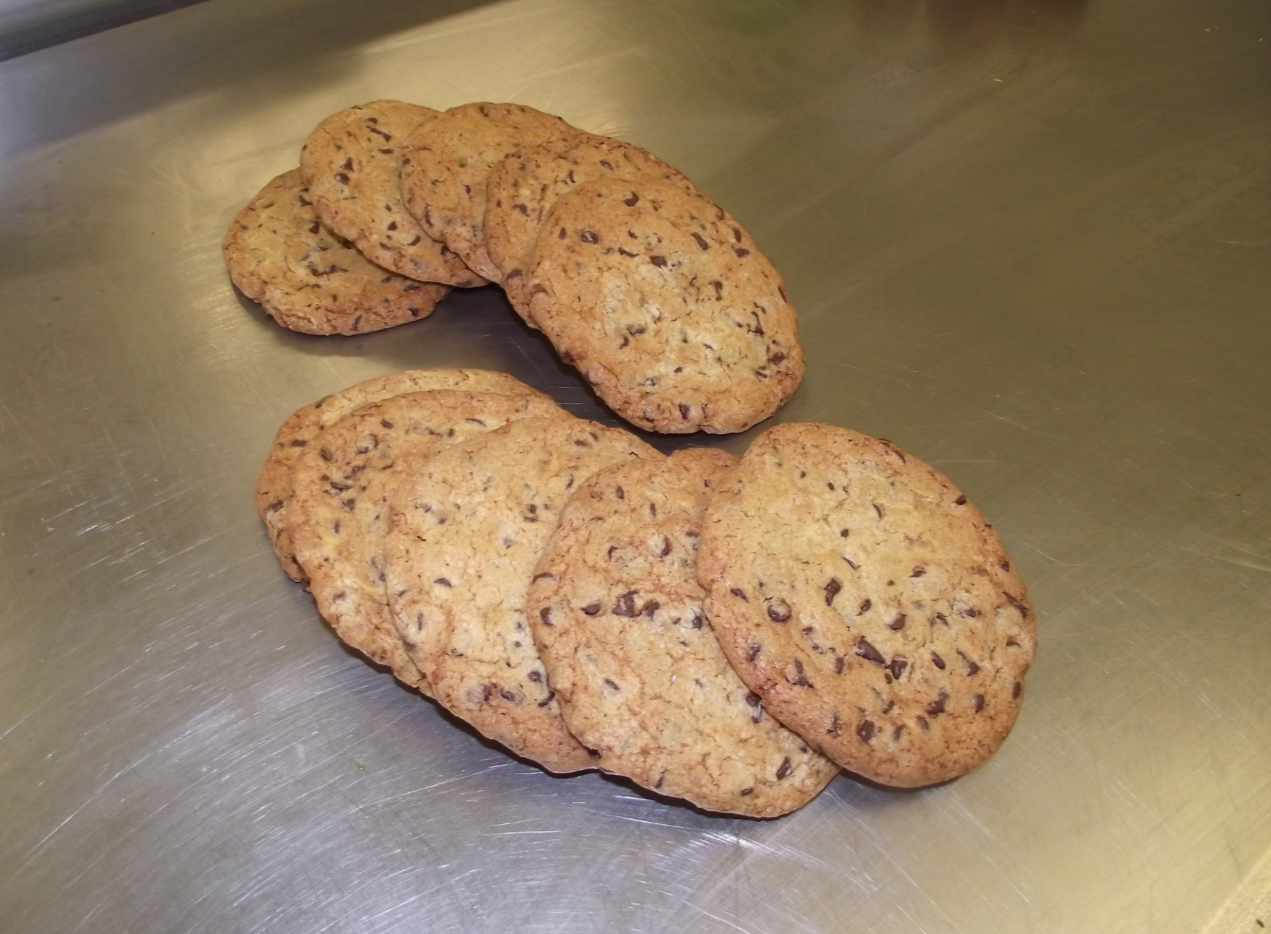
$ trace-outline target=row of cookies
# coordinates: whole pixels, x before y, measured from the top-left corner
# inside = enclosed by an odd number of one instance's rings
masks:
[[[297,412],[280,430],[258,481],[257,506],[288,574],[307,583],[320,610],[341,638],[499,743],[557,773],[597,767],[711,810],[765,817],[786,813],[813,798],[841,766],[888,785],[929,785],[975,767],[996,749],[1013,723],[1033,643],[1026,595],[989,526],[939,474],[884,443],[828,426],[779,426],[762,435],[739,462],[719,450],[688,450],[665,458],[626,432],[574,418],[509,376],[479,371],[414,371],[362,383]]]
[[[234,218],[223,247],[232,280],[283,325],[311,333],[362,333],[426,317],[450,286],[502,285],[518,315],[546,337],[615,412],[641,428],[672,433],[741,431],[774,413],[796,390],[805,369],[795,313],[778,272],[737,220],[708,198],[686,176],[637,146],[572,127],[559,118],[520,104],[473,103],[440,112],[399,101],[376,101],[334,113],[315,128],[302,149],[299,169],[275,178]]]

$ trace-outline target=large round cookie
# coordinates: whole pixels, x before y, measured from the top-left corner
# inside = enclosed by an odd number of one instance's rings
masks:
[[[426,369],[396,372],[373,378],[327,396],[293,413],[278,430],[258,476],[255,492],[256,509],[267,529],[276,553],[285,571],[293,580],[304,581],[304,572],[295,561],[287,530],[286,507],[291,494],[290,470],[300,454],[320,431],[361,405],[409,392],[425,390],[462,390],[545,396],[511,376],[500,372],[469,369]]]
[[[311,133],[301,151],[300,171],[318,216],[335,233],[351,241],[363,254],[378,265],[417,280],[460,286],[481,286],[485,281],[470,269],[445,244],[429,236],[403,207],[400,190],[400,146],[407,136],[439,112],[426,107],[392,100],[378,100],[340,111],[323,120]]]
[[[594,766],[592,758],[567,730],[537,654],[525,615],[525,597],[535,564],[571,490],[597,470],[612,463],[656,453],[629,433],[581,420],[525,418],[457,446],[444,449],[417,466],[404,461],[402,481],[394,498],[386,549],[389,598],[399,630],[417,666],[431,682],[436,700],[488,737],[555,772],[570,772]]]
[[[570,417],[554,403],[539,396],[437,390],[402,394],[357,408],[322,431],[301,453],[290,474],[292,491],[285,521],[295,558],[305,574],[318,609],[343,642],[390,669],[402,681],[429,694],[427,682],[410,659],[389,611],[385,582],[384,548],[395,463],[409,459],[414,466],[445,446],[460,443],[523,416]]]
[[[274,178],[233,220],[223,243],[224,258],[233,283],[283,327],[310,334],[358,334],[400,325],[428,316],[447,291],[445,286],[418,282],[377,266],[320,222],[297,169]]]
[[[770,818],[793,811],[815,797],[839,769],[766,714],[757,695],[750,692],[730,666],[702,612],[703,592],[694,575],[701,520],[713,485],[736,462],[730,455],[711,449],[689,449],[665,458],[648,458],[604,468],[578,487],[562,512],[561,521],[540,558],[529,590],[528,614],[539,651],[571,733],[599,755],[596,765],[664,794],[685,798],[707,810]]]
[[[1035,646],[1034,617],[1025,589],[991,526],[946,477],[889,443],[826,424],[783,424],[768,430],[753,442],[737,470],[720,485],[706,515],[698,561],[698,579],[708,591],[706,611],[733,666],[774,715],[846,769],[885,785],[914,787],[951,779],[983,763],[1002,743],[1016,719]]]
[[[711,201],[664,181],[597,181],[579,186],[556,202],[539,234],[529,275],[530,315],[565,360],[575,366],[613,410],[639,427],[660,432],[740,432],[772,414],[792,395],[802,377],[804,365],[795,312],[787,300],[780,276],[737,222]]]
[[[443,112],[412,133],[403,146],[401,165],[401,188],[406,207],[420,222],[424,230],[460,255],[470,268],[491,281],[499,281],[502,274],[486,252],[483,233],[486,196],[486,184],[490,168],[508,153],[553,137],[564,137],[579,132],[561,119],[523,105],[481,102],[462,105]]]
[[[549,209],[558,198],[581,183],[604,179],[661,179],[693,191],[695,185],[671,166],[641,148],[618,140],[590,133],[579,133],[576,137],[558,138],[514,152],[492,166],[487,184],[484,230],[486,252],[503,273],[501,282],[513,307],[527,320],[529,298],[525,274],[531,260],[535,241]]]

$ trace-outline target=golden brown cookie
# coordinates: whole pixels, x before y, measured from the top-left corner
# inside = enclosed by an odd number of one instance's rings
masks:
[[[739,466],[718,488],[705,516],[697,576],[707,590],[706,611],[735,670],[762,699],[768,711],[846,769],[883,784],[912,787],[946,781],[979,766],[1001,745],[1016,719],[1035,646],[1034,616],[1025,588],[989,522],[945,476],[890,443],[830,425],[790,423],[770,428],[754,441]]]
[[[707,810],[770,818],[796,810],[816,796],[839,769],[766,714],[759,699],[734,673],[705,617],[695,571],[701,521],[713,485],[736,461],[722,451],[692,448],[665,458],[644,458],[607,467],[580,484],[563,509],[560,523],[540,558],[529,590],[528,614],[539,652],[571,733],[599,755],[596,765],[661,793],[685,798]]]
[[[407,392],[444,389],[545,396],[507,374],[491,371],[468,369],[426,369],[397,372],[370,379],[323,398],[297,411],[285,421],[276,434],[258,477],[255,492],[256,509],[267,528],[276,553],[284,570],[294,581],[305,580],[304,572],[295,561],[286,522],[286,507],[291,495],[290,471],[296,459],[319,432],[357,407]]]
[[[804,365],[795,312],[787,299],[780,276],[737,222],[719,206],[672,183],[657,180],[613,181],[583,183],[555,202],[538,237],[529,274],[530,315],[565,361],[575,366],[609,407],[639,427],[658,432],[738,432],[770,416],[793,394],[802,377]]]
[[[595,471],[610,464],[656,453],[629,433],[579,419],[524,418],[462,444],[442,449],[419,465],[402,462],[402,479],[394,498],[386,547],[388,592],[398,629],[415,663],[431,684],[437,701],[485,735],[554,772],[571,772],[594,766],[593,757],[568,732],[539,660],[525,615],[526,593],[535,564],[570,492]]]
[[[444,244],[426,234],[401,202],[399,148],[407,136],[438,113],[430,108],[392,100],[378,100],[339,111],[323,120],[311,133],[301,151],[300,171],[317,214],[324,224],[378,265],[416,280],[468,287],[486,283]]]
[[[424,230],[462,257],[469,267],[491,281],[500,281],[501,273],[486,252],[483,233],[487,179],[491,167],[510,152],[555,137],[569,136],[579,132],[561,119],[524,105],[480,102],[452,108],[422,125],[404,143],[401,165],[402,194],[407,208],[420,222]]]
[[[442,447],[463,442],[518,418],[530,416],[569,418],[565,411],[542,396],[435,390],[398,395],[359,407],[321,431],[299,455],[290,473],[291,495],[286,512],[287,529],[294,556],[307,577],[317,608],[343,642],[379,663],[388,666],[402,682],[430,694],[428,684],[409,657],[389,612],[385,581],[384,545],[389,515],[388,499],[395,482],[394,466],[402,460],[417,466]]]
[[[529,300],[526,276],[537,236],[549,209],[561,196],[584,182],[607,179],[661,179],[693,191],[695,185],[671,166],[641,148],[619,140],[590,133],[580,133],[574,137],[556,138],[508,155],[491,168],[487,184],[484,235],[488,255],[503,273],[501,283],[513,307],[527,320]]]
[[[278,324],[295,331],[320,335],[365,333],[404,324],[428,316],[448,290],[445,286],[420,282],[396,274],[367,260],[357,249],[321,224],[297,169],[276,177],[235,217],[224,240],[223,255],[232,280],[243,293],[261,305]]]

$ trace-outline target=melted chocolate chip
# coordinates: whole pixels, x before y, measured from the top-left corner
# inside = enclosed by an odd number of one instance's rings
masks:
[[[770,619],[776,623],[785,623],[790,619],[792,611],[788,603],[784,600],[780,598],[774,598],[769,604],[767,608],[767,613]]]
[[[652,255],[650,258],[650,262],[654,265],[660,268],[667,266],[667,261],[665,257],[660,255]]]
[[[859,637],[855,647],[855,654],[860,657],[880,665],[885,665],[885,659],[871,643],[863,637]]]
[[[824,587],[826,605],[831,606],[835,598],[842,589],[841,581],[837,578],[831,578]]]
[[[630,618],[634,618],[637,614],[637,610],[635,606],[635,591],[628,591],[619,596],[611,612],[615,615]]]
[[[875,732],[875,724],[871,721],[867,719],[861,721],[856,732],[861,741],[867,744],[871,742]]]
[[[601,603],[592,603],[581,608],[583,613],[589,617],[593,617],[599,614],[602,608]]]
[[[959,649],[958,654],[962,659],[966,667],[966,672],[968,676],[972,676],[976,674],[980,671],[980,666]]]
[[[888,668],[894,679],[899,679],[908,665],[907,660],[902,656],[896,655],[889,664]]]
[[[540,610],[540,619],[545,626],[552,627],[554,628],[554,624],[552,621],[552,613],[550,607],[545,607]]]
[[[589,230],[582,230],[579,235],[579,239],[583,242],[591,244],[599,243],[600,238],[596,232]]]

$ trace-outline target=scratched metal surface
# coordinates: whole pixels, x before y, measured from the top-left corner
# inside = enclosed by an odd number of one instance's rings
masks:
[[[552,0],[441,4],[218,0],[0,64],[0,931],[9,932],[773,932],[1255,932],[1271,922],[1271,483],[1271,24],[1266,3],[1117,0],[715,0],[692,3]],[[233,294],[220,263],[219,240],[235,210],[270,176],[293,166],[308,128],[331,110],[388,95],[443,107],[472,99],[521,100],[645,145],[684,169],[745,221],[785,274],[802,317],[809,376],[781,419],[823,419],[889,437],[950,473],[998,524],[1040,607],[1040,653],[1017,732],[987,767],[944,788],[895,794],[840,779],[800,814],[767,823],[708,816],[597,776],[554,779],[489,747],[341,648],[275,564],[250,502],[254,475],[274,429],[290,411],[326,392],[389,370],[437,364],[510,370],[585,415],[607,417],[492,290],[457,296],[425,323],[351,340],[283,333]]]

